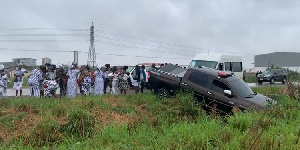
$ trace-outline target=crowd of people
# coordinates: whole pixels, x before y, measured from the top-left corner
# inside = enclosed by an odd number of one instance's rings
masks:
[[[69,98],[73,98],[77,96],[78,92],[83,95],[101,95],[106,94],[107,88],[110,87],[110,93],[115,95],[122,94],[126,94],[130,87],[130,83],[135,89],[135,93],[143,92],[144,87],[146,79],[145,66],[141,66],[141,67],[137,65],[132,73],[132,80],[130,80],[130,74],[131,73],[127,72],[128,66],[124,66],[123,68],[119,69],[115,66],[111,68],[109,64],[101,67],[99,66],[93,71],[91,71],[90,66],[84,65],[79,68],[77,63],[72,63],[67,69],[61,64],[55,65],[48,64],[44,65],[32,70],[29,75],[27,83],[30,91],[30,96],[33,96],[39,98],[44,96],[44,80],[51,80],[55,81],[59,85],[60,93],[54,95],[61,97],[65,96]],[[14,73],[14,83],[13,88],[16,92],[16,96],[22,96],[22,89],[24,78],[24,69],[18,66]],[[4,71],[4,66],[0,64],[0,69],[1,73],[0,78],[0,98],[6,95],[7,84],[9,80],[7,76]]]

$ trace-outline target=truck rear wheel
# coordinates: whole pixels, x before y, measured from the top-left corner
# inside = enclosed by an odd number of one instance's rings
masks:
[[[159,99],[168,98],[170,95],[170,91],[169,90],[164,88],[160,88],[157,92],[157,96]]]

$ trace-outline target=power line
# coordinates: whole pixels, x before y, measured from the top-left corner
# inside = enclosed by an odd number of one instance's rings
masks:
[[[108,53],[95,53],[98,54],[110,56],[127,57],[145,58],[152,58],[150,59],[156,58],[167,59],[171,59],[192,60],[192,58],[190,59],[186,58],[172,57],[163,57],[149,56],[145,56],[129,55],[120,54]],[[56,53],[72,53],[75,51],[64,51],[52,50],[48,50],[32,49],[18,49],[4,48],[0,48],[0,51],[19,51],[36,52],[40,52],[53,53],[51,52]],[[87,53],[89,52],[81,51],[77,51],[80,53]],[[250,60],[250,59],[244,59],[246,60]],[[254,59],[251,59],[251,61],[252,60]]]
[[[5,35],[0,35],[0,36],[4,36],[5,38],[5,36],[9,37],[14,36],[88,36],[88,34],[3,34]]]
[[[79,41],[83,42],[87,42],[88,41],[78,40],[0,40],[0,42],[79,42]]]
[[[30,49],[16,49],[4,48],[0,48],[0,51],[21,51],[36,52],[64,52],[62,53],[69,52],[75,52],[73,51],[64,51],[50,50],[44,50]]]
[[[191,49],[207,51],[220,52],[230,52],[230,51],[223,51],[212,49],[206,48],[202,48],[191,46],[176,44],[169,43],[160,41],[147,39],[145,38],[139,37],[128,35],[127,35],[116,33],[100,30],[97,30],[95,31],[100,31],[100,33],[106,34],[114,36],[117,36],[125,38],[129,38],[137,40],[140,40],[146,42],[153,42],[159,44],[164,44],[166,45],[180,47],[185,48],[189,48],[189,49],[185,49],[185,51],[186,51],[197,52],[193,50],[188,50]],[[237,52],[232,52],[232,50],[231,53],[235,53]],[[255,55],[254,53],[253,55]]]
[[[130,57],[145,58],[155,58],[170,59],[181,59],[186,60],[190,60],[192,59],[180,58],[173,57],[169,58],[161,57],[147,56],[142,56],[128,55],[118,54],[104,53],[94,53],[97,54],[106,55],[111,56],[126,57]],[[83,53],[89,53],[87,52],[80,52]]]
[[[184,54],[180,53],[172,52],[160,50],[151,49],[136,47],[138,46],[133,46],[121,44],[112,43],[112,42],[97,41],[95,41],[99,43],[106,44],[116,46],[130,48],[138,49],[144,51],[160,52],[170,54],[175,54],[183,56],[182,55]]]
[[[63,30],[78,31],[90,31],[87,29],[79,29],[65,28],[2,28],[4,27],[0,28],[0,30]]]

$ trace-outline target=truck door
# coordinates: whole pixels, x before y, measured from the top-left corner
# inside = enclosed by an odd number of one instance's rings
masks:
[[[227,84],[216,78],[215,80],[214,78],[211,85],[211,89],[208,90],[208,99],[211,99],[209,100],[214,101],[214,105],[215,103],[218,110],[219,111],[223,113],[227,113],[231,112],[236,101],[236,98],[233,96],[226,95],[224,94],[224,90],[228,90],[233,91]],[[233,93],[232,95],[234,95]]]
[[[210,103],[207,98],[207,93],[210,86],[209,83],[210,83],[211,77],[208,75],[203,73],[197,72],[190,72],[186,74],[186,77],[184,77],[181,83],[182,85],[180,86],[186,90],[189,90],[194,92],[195,97],[197,98],[198,102],[203,103],[210,104]]]

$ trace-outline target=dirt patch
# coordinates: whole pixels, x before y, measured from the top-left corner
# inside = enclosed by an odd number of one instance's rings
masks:
[[[16,106],[16,111],[21,112],[26,112],[32,114],[30,113],[34,114],[37,114],[39,112],[38,109],[35,108],[29,105],[23,104],[19,105],[17,108]]]
[[[10,114],[14,114],[17,112],[13,109],[10,109],[6,110],[0,111],[0,116],[5,116]]]
[[[60,126],[65,125],[68,123],[67,117],[55,117],[54,119],[57,121]]]
[[[30,131],[32,129],[37,125],[40,120],[41,119],[37,116],[33,114],[29,114],[25,116],[20,120],[15,123],[12,128],[1,128],[0,131],[0,139],[1,139],[5,142],[28,134]]]
[[[136,110],[137,110],[139,114],[146,114],[147,110],[146,111],[147,107],[147,104],[142,104],[138,106],[137,105]]]
[[[116,108],[117,107],[125,107],[129,106],[129,103],[126,101],[127,100],[121,97],[109,96],[108,97],[104,97],[103,100],[104,103],[111,105],[111,106]]]
[[[94,112],[96,116],[96,121],[100,122],[105,126],[106,126],[117,123],[118,124],[122,125],[123,124],[131,124],[137,121],[139,117],[127,114],[118,114],[114,112],[107,112],[102,110],[98,110]]]

